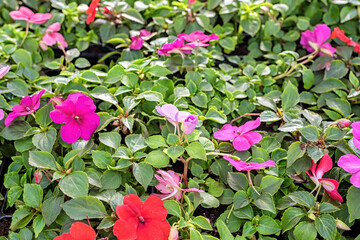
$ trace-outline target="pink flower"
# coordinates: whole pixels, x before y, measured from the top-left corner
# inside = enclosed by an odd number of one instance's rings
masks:
[[[5,126],[8,127],[12,121],[16,118],[20,116],[25,116],[30,114],[34,112],[39,108],[40,104],[40,99],[43,94],[44,94],[45,90],[43,89],[37,94],[32,95],[34,96],[27,96],[22,99],[19,105],[12,107],[13,112],[9,113],[5,120]]]
[[[1,108],[0,110],[0,119],[1,121],[4,117],[4,112]]]
[[[62,97],[55,96],[55,97],[50,98],[49,102],[52,102],[53,106],[55,107],[60,104],[64,101],[62,98]]]
[[[96,107],[92,99],[83,93],[71,93],[68,97],[64,102],[56,106],[56,109],[50,112],[50,118],[56,123],[60,124],[65,123],[61,128],[60,132],[63,140],[68,143],[72,143],[77,141],[80,137],[85,140],[89,140],[99,125],[100,119],[99,115],[95,113]]]
[[[154,187],[162,193],[163,194],[151,194],[158,197],[164,200],[174,197],[175,197],[176,200],[180,200],[182,195],[182,191],[188,192],[193,191],[199,192],[203,192],[204,191],[194,188],[188,189],[184,189],[180,188],[180,183],[181,181],[180,176],[173,171],[172,170],[166,171],[158,170],[157,173],[159,173],[161,176],[155,174],[155,178],[159,181],[159,184]]]
[[[178,232],[177,228],[176,227],[172,227],[170,231],[170,234],[168,240],[178,240],[179,235]]]
[[[132,42],[129,47],[130,49],[134,50],[138,50],[142,48],[144,41],[143,37],[146,37],[151,35],[151,32],[148,31],[144,29],[140,31],[140,35],[139,36],[135,36],[131,37]]]
[[[189,4],[193,4],[197,1],[195,0],[189,0],[189,2],[188,0]]]
[[[188,42],[195,45],[196,47],[200,47],[200,46],[204,47],[209,45],[208,42],[212,40],[216,40],[220,38],[215,34],[210,34],[212,35],[208,36],[201,31],[196,31],[192,33],[188,35],[189,34],[183,33],[178,35],[179,38],[183,38]]]
[[[15,20],[24,20],[29,23],[41,24],[46,22],[46,21],[52,17],[52,14],[48,13],[42,14],[44,13],[38,13],[34,14],[29,8],[25,7],[19,7],[21,8],[17,11],[12,11],[8,14]]]
[[[59,30],[60,32],[61,26],[59,22],[57,22],[52,24],[47,28],[45,35],[43,37],[43,41],[46,45],[51,46],[57,43],[58,43],[64,48],[66,48],[68,45],[64,38],[62,34],[58,33]],[[60,46],[59,48],[61,48]]]
[[[355,122],[351,124],[353,136],[353,142],[356,148],[360,149],[360,121],[356,121],[358,122]]]
[[[316,26],[313,32],[309,30],[303,32],[301,37],[300,44],[309,52],[319,51],[318,55],[322,56],[325,55],[333,57],[334,53],[335,53],[336,49],[331,46],[330,43],[325,43],[325,41],[329,38],[331,34],[331,30],[328,26],[324,24],[321,24]]]
[[[275,162],[271,160],[269,160],[263,163],[247,162],[240,160],[236,160],[230,157],[226,156],[222,157],[227,160],[231,163],[232,167],[233,165],[237,171],[249,171],[259,169],[263,169],[269,167],[275,167]]]
[[[198,120],[198,116],[196,115],[189,115],[184,121],[182,125],[182,130],[186,135],[190,134],[195,130]]]
[[[10,70],[10,66],[7,66],[0,68],[0,78],[1,78],[6,75],[9,71]]]
[[[350,126],[351,122],[350,120],[346,119],[340,119],[336,121],[337,125],[340,127],[344,128]]]
[[[342,156],[341,156],[337,164],[337,165],[345,170],[345,171],[353,174],[350,179],[351,185],[352,183],[355,187],[360,188],[360,159],[356,156],[352,154],[347,154]]]
[[[193,44],[184,44],[184,39],[182,38],[178,38],[172,43],[170,43],[164,44],[162,48],[158,50],[158,54],[161,55],[169,55],[172,53],[178,53],[182,55],[184,58],[184,53],[187,54],[191,54],[192,50],[197,47]]]
[[[41,170],[39,169],[37,169],[34,173],[35,182],[36,184],[40,184],[41,180],[43,176],[43,174]]]
[[[239,151],[244,151],[250,149],[251,146],[261,141],[262,137],[258,132],[250,131],[260,126],[260,118],[255,119],[257,120],[247,122],[243,125],[239,127],[233,126],[229,124],[224,125],[222,128],[214,133],[214,138],[224,141],[228,141],[233,139],[232,143],[233,143],[234,148]]]
[[[327,172],[332,169],[332,160],[328,154],[324,154],[318,165],[312,160],[313,164],[311,168],[310,169],[311,173],[308,171],[306,171],[310,178],[316,185],[316,187],[320,187],[321,186],[327,191],[331,198],[336,199],[341,202],[343,202],[343,200],[341,196],[337,191],[337,190],[339,183],[338,181],[331,179],[326,179],[322,178],[324,173]]]

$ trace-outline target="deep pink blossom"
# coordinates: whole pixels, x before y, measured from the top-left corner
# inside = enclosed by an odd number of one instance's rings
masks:
[[[345,171],[353,174],[350,179],[351,185],[352,183],[355,187],[360,188],[360,159],[355,155],[351,154],[347,154],[342,156],[341,156],[337,164],[337,165],[345,170]]]
[[[300,43],[305,49],[309,52],[319,51],[318,55],[322,56],[325,55],[333,57],[333,56],[336,51],[336,49],[331,46],[330,43],[325,43],[330,37],[331,33],[331,29],[325,24],[320,24],[315,27],[313,32],[309,30],[306,31],[302,33]]]
[[[199,30],[187,35],[189,34],[183,33],[178,35],[179,38],[184,38],[184,40],[198,47],[204,47],[209,45],[208,42],[212,40],[216,40],[220,38],[216,34],[212,34],[208,36],[201,31]]]
[[[4,117],[4,112],[1,108],[0,110],[0,119],[1,121]]]
[[[36,184],[40,184],[41,180],[42,180],[43,174],[41,170],[40,169],[36,169],[38,170],[35,170],[34,175],[35,182]]]
[[[189,4],[193,4],[197,1],[195,0],[189,0],[189,2],[188,0]]]
[[[328,179],[322,178],[324,173],[327,172],[332,169],[332,160],[328,154],[324,154],[318,165],[312,160],[313,164],[309,171],[306,171],[310,178],[316,185],[318,187],[320,187],[320,185],[327,191],[331,198],[336,199],[341,202],[343,202],[343,200],[341,196],[338,192],[337,190],[339,183],[338,181],[332,179]]]
[[[260,118],[258,118],[255,120],[246,122],[245,124],[239,127],[233,126],[229,124],[224,125],[222,128],[214,133],[214,138],[224,141],[228,141],[233,139],[232,143],[233,143],[234,148],[239,151],[244,151],[250,149],[251,146],[261,141],[262,137],[260,133],[254,131],[250,131],[258,127],[261,123]]]
[[[52,14],[48,13],[36,13],[36,14],[26,7],[19,7],[21,8],[17,11],[12,11],[8,14],[15,20],[24,20],[29,23],[41,24],[46,22],[46,21],[52,17]]]
[[[0,78],[1,78],[6,75],[9,71],[10,70],[10,66],[7,66],[0,68]]]
[[[20,104],[13,107],[12,108],[13,112],[9,113],[5,120],[5,126],[8,127],[12,121],[16,118],[20,116],[25,116],[30,114],[34,112],[39,108],[40,104],[40,100],[41,96],[45,93],[44,89],[37,94],[32,95],[34,96],[26,96],[21,100]]]
[[[344,128],[350,126],[351,122],[350,120],[346,119],[340,119],[336,121],[337,125],[340,127]]]
[[[71,93],[68,97],[64,102],[56,106],[56,109],[50,112],[50,118],[56,123],[60,124],[65,123],[61,128],[60,132],[63,140],[68,143],[72,143],[77,141],[80,137],[85,140],[89,140],[99,125],[100,119],[99,115],[95,113],[96,107],[92,99],[83,93]]]
[[[355,122],[351,124],[353,136],[353,144],[354,144],[356,148],[360,149],[360,121],[356,121],[358,122]]]
[[[236,170],[241,171],[249,171],[253,170],[262,169],[269,167],[275,167],[275,163],[273,160],[269,160],[265,162],[261,163],[250,162],[246,162],[241,160],[236,160],[230,157],[226,156],[222,157],[227,160],[231,163],[231,165],[235,167]]]
[[[58,22],[51,24],[47,29],[45,34],[43,37],[43,41],[46,45],[51,46],[57,43],[58,43],[62,46],[60,47],[66,48],[68,45],[63,36],[63,35],[58,32],[61,28],[61,26],[59,22]]]
[[[144,41],[144,37],[150,36],[151,34],[152,33],[144,29],[140,31],[140,35],[131,37],[132,42],[129,47],[130,49],[134,50],[138,50],[142,48]]]
[[[184,44],[184,39],[182,38],[178,38],[172,43],[170,43],[164,44],[162,48],[158,50],[158,54],[161,55],[169,55],[172,53],[178,53],[182,55],[184,58],[184,53],[187,54],[191,54],[192,50],[197,47],[193,44],[187,43],[189,44]]]

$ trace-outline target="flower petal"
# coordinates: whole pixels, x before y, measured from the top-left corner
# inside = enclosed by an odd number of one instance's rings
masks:
[[[82,115],[80,118],[79,125],[81,132],[81,138],[85,140],[89,140],[98,127],[100,122],[100,117],[99,115],[95,113],[93,113],[86,115]]]
[[[175,122],[175,116],[177,112],[179,112],[178,108],[175,106],[171,104],[166,104],[162,106],[157,106],[155,107],[158,113],[163,116],[167,118],[167,120],[174,122]]]
[[[250,144],[253,145],[261,141],[262,137],[263,136],[259,133],[254,131],[253,131],[240,135],[244,137],[245,137]]]
[[[68,123],[61,127],[60,132],[61,136],[63,140],[64,141],[70,144],[76,142],[79,138],[81,135],[81,131],[76,121],[74,120],[72,120],[68,122]]]
[[[338,166],[342,168],[347,172],[351,173],[355,173],[360,171],[360,159],[355,155],[351,154],[347,154],[340,157],[337,163]]]
[[[119,240],[137,240],[137,230],[139,223],[138,219],[136,218],[130,218],[126,219],[120,219],[116,221],[113,227],[113,233],[117,238]]]
[[[238,131],[243,134],[252,130],[255,129],[260,126],[261,122],[259,117],[255,120],[249,121],[247,122],[243,125],[238,128]]]
[[[144,220],[147,221],[143,224],[139,224],[139,226],[137,230],[137,239],[152,240],[167,240],[169,236],[171,227],[167,221],[158,221],[154,220],[150,219],[152,220]]]
[[[53,240],[77,240],[73,238],[70,233],[63,233],[63,234],[54,238]]]
[[[143,216],[146,220],[148,219],[157,220],[161,221],[166,219],[167,214],[167,210],[166,209],[163,205],[163,201],[159,198],[155,196],[149,196],[145,201],[143,206],[141,210],[141,216]]]
[[[235,137],[232,143],[233,143],[234,148],[239,151],[244,151],[250,149],[250,148],[252,144],[249,142],[247,138],[241,135],[239,135]]]
[[[142,211],[140,211],[143,205],[143,203],[139,197],[137,195],[133,194],[129,194],[124,197],[123,204],[129,207],[132,212],[132,215],[126,215],[129,216],[136,216],[136,217],[140,216],[141,212]],[[116,211],[117,215],[121,218],[126,217],[123,215],[127,213],[122,214],[122,213],[117,211],[119,210],[117,208]],[[120,206],[116,207],[118,208]]]
[[[44,13],[37,13],[33,15],[29,20],[30,23],[40,24],[44,23],[52,17],[52,14],[48,13],[42,14]]]
[[[327,40],[330,38],[331,33],[331,29],[325,24],[318,24],[314,29],[314,34],[316,39],[316,43],[320,46],[321,45]]]
[[[229,124],[225,124],[223,127],[214,133],[214,138],[217,139],[224,141],[228,141],[238,136],[238,133],[236,132],[237,128],[238,127],[232,126]]]
[[[360,188],[360,171],[356,173],[351,176],[350,180],[351,184],[353,184],[355,187]]]
[[[332,169],[333,162],[329,155],[326,152],[322,158],[317,166],[315,173],[315,177],[318,177],[316,178],[321,179],[324,173],[327,172]]]
[[[14,119],[18,117],[20,115],[16,114],[18,113],[13,112],[9,113],[5,120],[5,126],[8,127]]]
[[[95,239],[96,234],[92,227],[84,223],[80,222],[74,222],[71,227],[70,229],[70,233],[73,238],[79,240],[91,240]]]

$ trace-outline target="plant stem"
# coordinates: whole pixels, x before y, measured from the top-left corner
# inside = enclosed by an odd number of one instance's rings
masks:
[[[246,116],[260,116],[260,113],[247,113],[245,114],[244,114],[232,120],[230,123],[231,124],[236,121]]]
[[[223,156],[227,156],[231,158],[236,160],[240,160],[241,159],[237,157],[230,154],[220,153],[212,152],[208,152],[210,153],[206,153],[206,155],[216,155]]]
[[[256,193],[260,196],[261,194],[257,191],[252,182],[251,177],[250,171],[247,171],[247,175],[248,177],[249,183]]]
[[[24,42],[27,37],[29,29],[29,22],[27,22],[26,26],[26,30],[23,40],[22,38],[22,43],[21,41],[20,46],[22,46]]]
[[[186,190],[188,187],[188,175],[187,177],[188,173],[188,161],[184,161],[184,166],[183,175],[183,179],[185,186]]]
[[[233,204],[229,212],[225,221],[226,224],[228,224],[229,219],[232,212],[234,208],[234,204]]]
[[[315,197],[315,200],[317,200],[317,198],[320,192],[321,188],[321,182],[318,188],[318,190]]]

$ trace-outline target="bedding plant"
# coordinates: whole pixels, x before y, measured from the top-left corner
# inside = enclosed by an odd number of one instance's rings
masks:
[[[11,216],[10,228],[0,239],[54,239],[58,240],[135,239],[173,240],[178,239],[204,240],[289,239],[301,240],[324,239],[359,239],[360,160],[359,53],[359,1],[352,0],[332,1],[278,0],[264,1],[204,0],[162,1],[154,0],[138,1],[66,0],[28,1],[0,1],[0,147],[3,179],[0,224]]]

